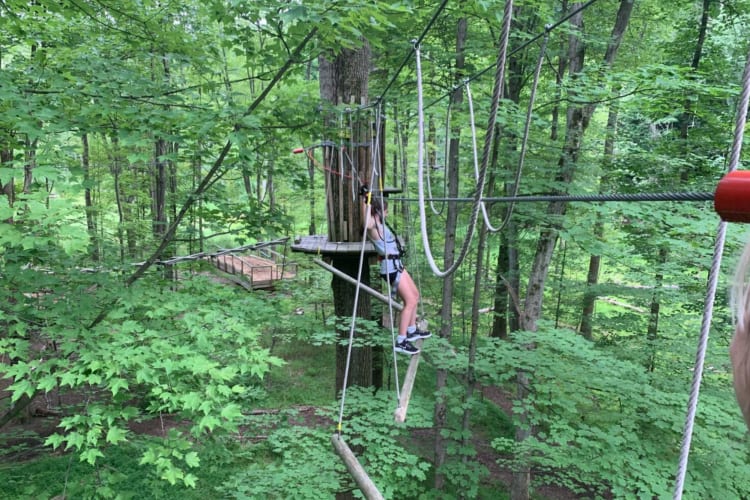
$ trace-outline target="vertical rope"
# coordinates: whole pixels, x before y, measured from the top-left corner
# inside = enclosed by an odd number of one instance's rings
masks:
[[[356,325],[358,304],[361,287],[361,279],[364,266],[364,257],[367,239],[367,230],[371,214],[370,211],[370,194],[367,199],[364,225],[363,230],[357,278],[357,284],[355,288],[353,311],[350,323],[349,338],[347,353],[340,408],[337,429],[337,434],[341,434],[347,387],[351,362],[351,357],[353,346],[353,339]],[[370,186],[373,186],[377,170],[375,160],[377,156],[379,148],[379,141],[377,138],[374,142],[373,160],[372,164],[373,166],[370,179]],[[380,126],[378,125],[376,133],[379,138]],[[354,183],[354,177],[350,181]],[[378,114],[378,119],[380,118],[380,114]]]
[[[391,337],[391,351],[394,369],[394,378],[396,393],[396,400],[400,402],[400,386],[397,360],[395,350],[396,341],[395,324],[395,315],[393,305],[392,286],[389,279],[385,279],[389,299],[388,303]],[[376,120],[376,128],[375,137],[373,141],[375,145],[372,158],[373,174],[377,173],[380,185],[380,206],[384,208],[385,204],[383,185],[382,185],[384,176],[381,167],[381,162],[378,162],[380,149],[379,145],[382,114],[382,104],[378,102]],[[385,210],[381,214],[384,229],[386,225],[386,221]],[[397,238],[396,234],[392,235]]]
[[[693,378],[686,419],[673,499],[680,500],[683,492],[698,400],[713,310],[713,306],[717,287],[726,234],[726,222],[720,221],[717,231],[712,264],[709,274],[708,286]],[[747,114],[747,110],[750,99],[750,53],[749,51],[743,75],[742,90],[735,125],[735,131],[729,163],[728,172],[735,171],[739,163]]]

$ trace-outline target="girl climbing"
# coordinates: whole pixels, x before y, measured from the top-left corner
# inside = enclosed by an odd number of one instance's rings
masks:
[[[372,197],[368,186],[364,185],[360,189],[362,222],[367,228],[367,237],[373,244],[379,255],[381,269],[380,274],[382,278],[390,283],[392,297],[399,296],[403,302],[403,310],[400,317],[398,334],[394,351],[410,355],[418,354],[420,350],[413,345],[416,340],[430,338],[431,332],[419,330],[416,325],[417,313],[417,307],[420,297],[420,293],[413,280],[401,261],[402,251],[398,238],[385,222],[388,209],[387,202]]]

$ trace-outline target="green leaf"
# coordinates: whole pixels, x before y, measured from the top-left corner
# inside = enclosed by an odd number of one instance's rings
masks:
[[[198,467],[200,464],[200,460],[198,454],[195,452],[188,452],[185,456],[184,460],[189,467]]]
[[[116,444],[122,441],[126,441],[127,430],[117,427],[109,427],[106,437],[106,442],[113,444]]]
[[[91,465],[95,464],[97,458],[103,458],[104,454],[100,450],[95,448],[91,448],[81,453],[80,460],[85,461]]]
[[[114,378],[109,381],[109,386],[113,396],[116,396],[122,388],[125,390],[129,389],[129,385],[126,379],[121,378],[117,377],[119,378]]]
[[[45,441],[45,446],[51,446],[56,449],[66,440],[65,436],[56,433],[47,437]]]
[[[12,391],[11,403],[13,403],[19,400],[23,396],[25,395],[29,397],[33,396],[35,392],[35,387],[29,380],[23,379],[14,383],[7,388]]]

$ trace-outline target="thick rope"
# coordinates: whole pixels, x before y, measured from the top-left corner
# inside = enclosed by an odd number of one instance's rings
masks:
[[[513,183],[512,197],[517,197],[520,189],[521,178],[527,150],[534,105],[541,71],[549,38],[549,26],[545,32],[536,66],[527,109],[523,134],[516,173]],[[499,232],[507,225],[511,218],[515,207],[515,203],[511,202],[507,210],[503,221],[498,229],[494,229],[488,225],[488,229],[492,232]]]
[[[481,164],[481,168],[477,168],[476,163],[476,147],[474,143],[475,171],[475,178],[479,183],[480,177],[479,170],[486,172],[488,167],[495,134],[497,112],[500,100],[503,96],[503,91],[505,79],[505,69],[507,57],[507,52],[512,16],[512,1],[507,1],[504,16],[504,20],[501,33],[500,49],[497,61],[496,82],[491,105],[490,116],[485,134],[485,138]],[[496,232],[503,228],[494,228],[490,223],[485,204],[480,201],[480,207],[484,218],[485,224],[490,232]],[[470,89],[467,81],[466,87],[472,114],[472,127],[474,126],[473,113],[473,101],[470,95]],[[481,184],[477,186],[477,190],[482,196],[484,189],[484,178]],[[472,130],[473,137],[476,138],[476,131]]]
[[[420,217],[422,238],[426,257],[433,272],[436,276],[444,278],[452,274],[460,266],[467,255],[474,235],[479,212],[481,198],[485,183],[488,162],[483,162],[477,182],[477,187],[466,237],[456,259],[448,269],[441,271],[438,267],[431,252],[427,229],[424,199],[424,112],[422,88],[421,60],[419,47],[415,46],[416,59],[418,102],[418,186]],[[512,0],[507,0],[505,5],[504,18],[504,24],[498,56],[495,84],[488,123],[488,133],[485,139],[485,150],[487,155],[491,146],[501,91],[504,81],[504,64],[513,5]]]
[[[709,274],[708,287],[698,347],[691,391],[690,395],[674,492],[673,496],[674,500],[681,500],[683,492],[698,400],[713,310],[713,306],[715,297],[726,234],[726,222],[720,221],[718,226],[712,265]],[[747,109],[750,102],[750,53],[749,51],[743,75],[742,90],[735,125],[735,131],[729,163],[728,172],[735,171],[739,163],[747,115]]]

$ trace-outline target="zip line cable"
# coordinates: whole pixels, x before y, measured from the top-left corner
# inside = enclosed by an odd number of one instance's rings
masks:
[[[721,220],[718,225],[712,264],[710,269],[703,315],[690,396],[688,406],[681,450],[673,497],[674,500],[681,500],[683,491],[696,413],[713,311],[713,306],[715,298],[726,235],[726,222]],[[750,102],[750,52],[749,50],[743,75],[742,88],[736,119],[735,132],[728,167],[729,174],[738,168],[748,110]]]
[[[650,202],[673,201],[714,201],[714,192],[665,192],[663,193],[631,193],[592,195],[527,195],[479,198],[481,202],[504,203],[535,202]],[[446,198],[432,198],[432,201],[471,202],[476,202],[477,197],[462,197]],[[393,201],[410,202],[419,202],[421,198],[407,197],[394,197]]]

